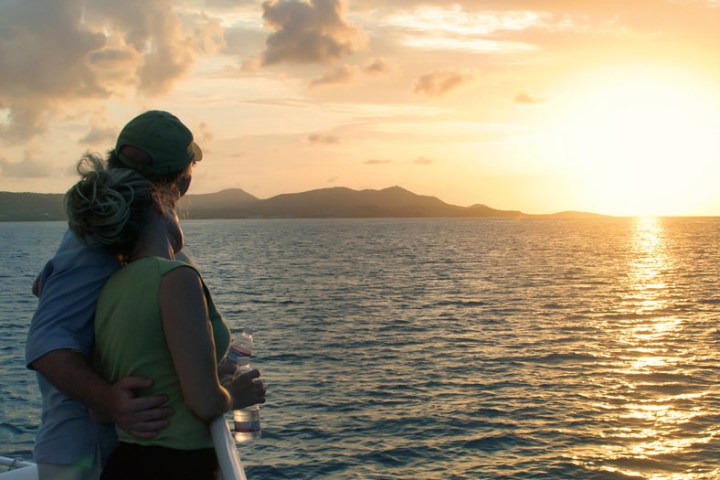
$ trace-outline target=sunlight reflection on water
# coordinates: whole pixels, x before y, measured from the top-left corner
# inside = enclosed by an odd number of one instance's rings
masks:
[[[700,431],[695,435],[688,435],[688,425],[697,417],[714,413],[700,411],[693,406],[693,399],[707,395],[706,391],[685,392],[686,388],[679,388],[677,381],[693,375],[683,367],[687,362],[684,357],[690,347],[683,338],[684,318],[666,313],[672,306],[668,292],[673,286],[673,260],[668,253],[661,220],[654,218],[638,218],[635,223],[634,234],[631,240],[626,289],[625,314],[632,320],[607,326],[624,347],[617,353],[618,361],[614,374],[623,385],[622,392],[614,391],[610,394],[615,397],[620,393],[621,402],[613,405],[605,416],[611,427],[602,435],[606,438],[624,438],[624,443],[617,445],[613,444],[605,446],[605,456],[608,461],[600,470],[651,480],[669,479],[684,480],[703,478],[715,478],[720,471],[716,470],[708,476],[701,476],[691,473],[679,473],[668,476],[667,470],[657,473],[657,467],[670,457],[715,438],[717,430]],[[680,345],[684,348],[673,348]]]

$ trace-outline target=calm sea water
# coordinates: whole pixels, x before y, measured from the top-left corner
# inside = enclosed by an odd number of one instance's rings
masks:
[[[264,436],[256,445],[239,449],[250,479],[720,479],[720,290],[720,218],[677,219],[383,220],[303,220],[185,221],[188,248],[198,261],[217,303],[234,330],[248,324],[256,330],[257,360],[269,389],[269,403],[263,407]],[[23,340],[35,303],[29,292],[32,279],[58,243],[64,227],[61,223],[0,223],[0,319],[3,334],[0,338],[0,452],[29,458],[41,403],[32,376],[23,367]]]

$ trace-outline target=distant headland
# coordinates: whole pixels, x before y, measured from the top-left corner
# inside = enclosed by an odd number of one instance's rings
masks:
[[[201,219],[304,218],[350,218],[455,217],[492,217],[507,218],[530,217],[578,217],[603,215],[581,212],[562,212],[549,215],[532,215],[513,210],[499,210],[480,204],[464,207],[448,204],[435,197],[416,194],[397,186],[378,190],[356,190],[342,187],[326,188],[291,194],[282,194],[266,199],[260,199],[240,189],[229,189],[210,194],[189,194],[180,201],[178,209],[182,218]],[[62,207],[63,194],[51,194],[0,192],[0,221],[42,221],[67,220]]]

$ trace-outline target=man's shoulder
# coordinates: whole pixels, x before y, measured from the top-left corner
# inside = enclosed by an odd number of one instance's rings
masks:
[[[48,260],[40,274],[39,283],[39,291],[41,299],[51,285],[60,291],[68,291],[77,284],[84,288],[90,284],[100,281],[99,289],[103,282],[119,268],[119,264],[116,258],[104,249],[88,247],[69,230],[65,235],[58,249],[53,257]]]
[[[114,269],[118,263],[114,256],[102,247],[90,247],[78,238],[72,231],[68,230],[65,234],[55,255],[50,261],[54,263],[56,268],[72,268],[86,266],[101,268],[107,266]]]

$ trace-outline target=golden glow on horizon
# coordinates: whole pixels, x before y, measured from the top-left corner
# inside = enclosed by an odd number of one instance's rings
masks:
[[[720,134],[720,99],[711,96],[710,89],[679,73],[651,69],[644,71],[618,69],[596,75],[595,80],[574,96],[580,101],[569,107],[567,115],[556,134],[563,145],[566,167],[574,172],[580,195],[590,210],[615,215],[678,215],[700,208],[708,202],[713,183],[720,174]]]
[[[323,188],[381,189],[395,185],[457,205],[485,204],[493,208],[543,214],[572,210],[621,215],[720,215],[720,134],[720,64],[717,60],[717,26],[720,22],[720,1],[608,2],[494,2],[407,0],[401,2],[229,1],[190,1],[147,3],[136,9],[137,22],[130,22],[109,2],[85,2],[82,10],[72,2],[51,2],[53,9],[39,10],[30,2],[3,2],[0,7],[0,25],[13,54],[0,55],[0,71],[24,73],[5,77],[0,93],[0,191],[62,193],[76,180],[72,164],[86,150],[103,152],[112,145],[121,126],[148,107],[173,111],[192,129],[212,162],[200,169],[192,193],[208,193],[239,187],[260,198]],[[43,59],[65,59],[74,66],[58,77],[56,64]]]

